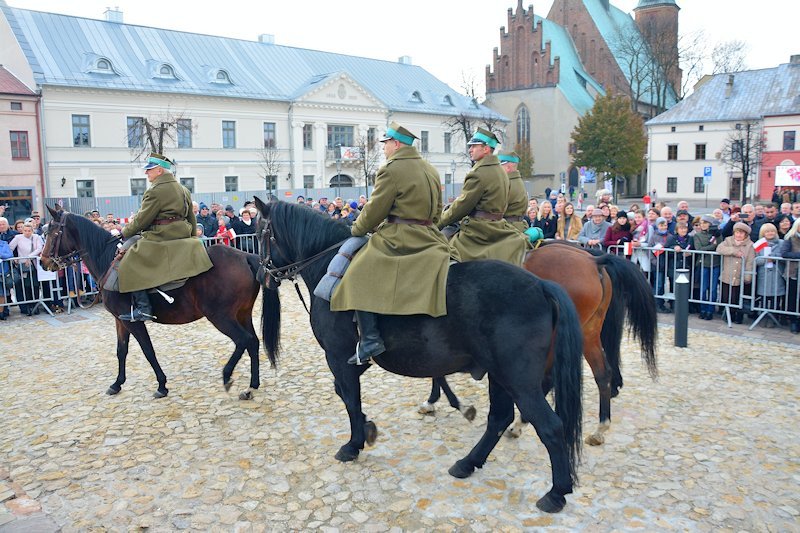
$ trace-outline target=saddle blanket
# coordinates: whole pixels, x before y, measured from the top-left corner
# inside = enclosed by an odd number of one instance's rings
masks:
[[[334,291],[340,282],[357,251],[367,243],[368,237],[351,237],[344,242],[328,266],[327,271],[313,291],[314,295],[327,301],[330,301]]]

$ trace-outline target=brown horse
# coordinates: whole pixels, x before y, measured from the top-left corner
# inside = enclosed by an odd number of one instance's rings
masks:
[[[229,246],[215,245],[207,249],[214,268],[187,280],[183,287],[165,292],[174,302],[156,294],[151,298],[156,322],[167,324],[186,324],[205,317],[221,332],[233,340],[236,348],[223,370],[223,383],[227,391],[231,388],[233,370],[246,349],[250,358],[251,368],[250,387],[239,395],[240,399],[252,399],[253,391],[259,388],[259,342],[252,321],[252,310],[261,286],[255,278],[260,265],[258,256],[242,252]],[[62,268],[82,259],[93,277],[98,280],[103,278],[116,254],[118,238],[83,217],[47,207],[53,219],[47,226],[45,242],[41,257],[42,265],[51,270]],[[156,358],[155,352],[144,322],[128,322],[116,318],[118,377],[106,392],[110,395],[118,394],[126,379],[125,366],[131,333],[138,342],[157,377],[158,388],[153,397],[162,398],[168,394],[167,379]],[[101,289],[103,305],[115,317],[131,309],[130,295]],[[265,312],[279,305],[278,296],[271,291],[265,291],[263,302]],[[273,368],[278,346],[265,344]]]
[[[611,412],[610,405],[611,398],[617,396],[622,385],[620,350],[626,309],[631,331],[640,341],[643,360],[654,379],[657,374],[655,348],[657,325],[655,305],[650,285],[633,264],[617,256],[609,254],[594,254],[563,241],[551,241],[528,254],[523,265],[525,269],[541,278],[556,282],[564,288],[577,309],[583,336],[583,355],[591,369],[599,391],[599,425],[597,431],[586,437],[587,444],[598,445],[604,443],[604,434],[610,427]],[[427,414],[434,411],[433,404],[440,396],[440,389],[445,392],[451,405],[460,411],[470,420],[475,417],[474,408],[462,406],[443,378],[435,378],[430,398],[420,406],[420,412]],[[508,436],[518,437],[523,423],[518,418],[514,427],[508,430]]]

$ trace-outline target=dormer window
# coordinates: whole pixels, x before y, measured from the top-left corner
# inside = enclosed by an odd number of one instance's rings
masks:
[[[232,84],[229,73],[225,70],[221,69],[217,69],[213,76],[212,82],[220,84]]]
[[[172,66],[166,64],[162,64],[159,68],[158,75],[162,78],[176,78],[175,72]]]
[[[110,59],[106,57],[95,54],[88,53],[84,55],[83,70],[87,73],[109,75],[117,75],[118,73]]]
[[[419,91],[414,91],[410,96],[409,101],[413,103],[423,103],[423,101],[421,95]]]
[[[96,66],[97,70],[104,71],[112,71],[111,64],[107,59],[100,59],[99,61],[98,59]]]
[[[446,106],[450,106],[450,107],[454,106],[454,105],[450,96],[448,95],[443,96],[442,105]]]

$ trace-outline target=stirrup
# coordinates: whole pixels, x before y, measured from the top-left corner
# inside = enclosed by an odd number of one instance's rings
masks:
[[[157,317],[153,315],[144,312],[139,309],[132,306],[130,314],[122,314],[117,317],[121,320],[131,322],[143,322],[151,320],[155,320]]]
[[[348,359],[347,363],[353,365],[361,366],[366,365],[371,365],[372,361],[371,360],[372,356],[369,356],[363,359],[359,355],[361,351],[360,348],[360,342],[358,342],[356,346],[356,350],[355,354]]]

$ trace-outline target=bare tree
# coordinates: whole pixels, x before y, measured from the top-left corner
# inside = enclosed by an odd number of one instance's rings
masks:
[[[190,120],[185,120],[182,114],[175,115],[168,111],[165,115],[146,117],[136,117],[129,121],[127,129],[127,144],[131,151],[132,161],[137,161],[151,152],[163,154],[168,145],[177,146],[179,128],[192,128]]]
[[[720,160],[732,170],[741,173],[740,198],[743,203],[747,201],[747,183],[760,162],[764,144],[764,138],[761,124],[757,121],[749,121],[741,123],[737,123],[727,138],[720,154]]]
[[[715,45],[711,54],[712,70],[712,74],[740,72],[747,69],[745,58],[748,49],[748,45],[744,41],[738,40],[731,40],[729,41],[721,42]]]
[[[265,180],[265,190],[270,192],[271,195],[277,187],[278,174],[283,164],[280,150],[272,143],[265,142],[263,147],[258,152],[260,168],[262,172],[258,173],[260,177]]]
[[[370,141],[367,137],[363,136],[356,140],[357,158],[355,162],[358,168],[360,174],[364,179],[365,186],[374,185],[374,181],[379,164],[381,160],[382,151],[374,140]]]

